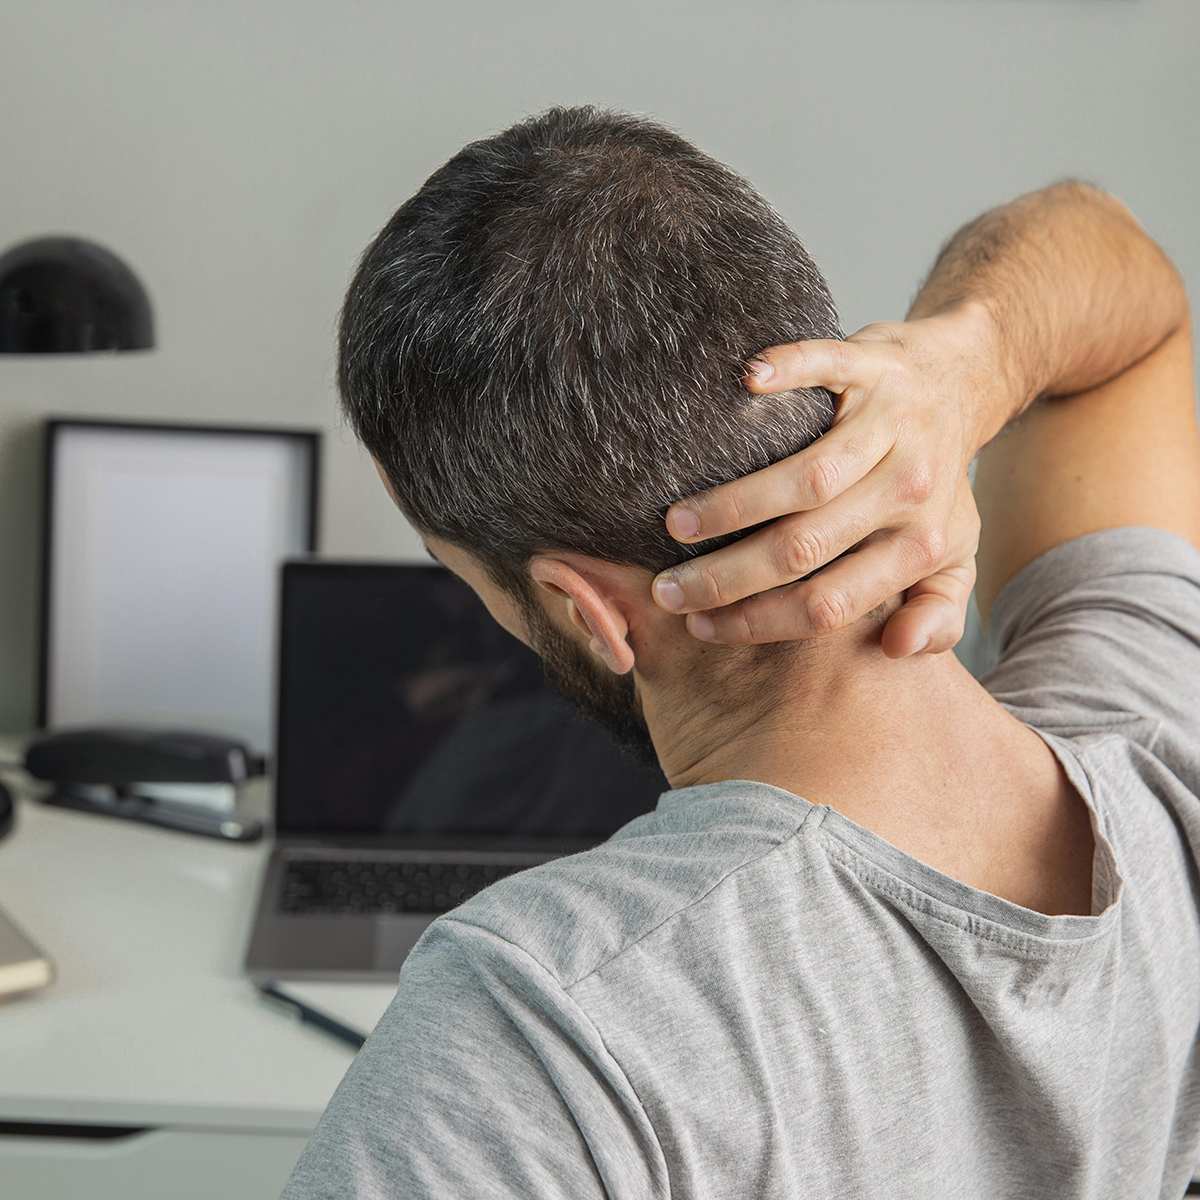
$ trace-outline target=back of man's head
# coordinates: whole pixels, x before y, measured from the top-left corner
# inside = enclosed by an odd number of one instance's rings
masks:
[[[339,379],[344,406],[359,436],[386,473],[401,507],[419,529],[470,551],[503,583],[518,584],[533,553],[561,548],[657,571],[695,553],[670,539],[662,518],[671,502],[756,469],[803,448],[829,427],[833,403],[822,389],[756,397],[740,383],[746,360],[769,344],[841,335],[828,287],[794,234],[747,182],[673,132],[646,119],[588,108],[554,109],[461,150],[399,209],[366,252],[349,290],[341,321]]]

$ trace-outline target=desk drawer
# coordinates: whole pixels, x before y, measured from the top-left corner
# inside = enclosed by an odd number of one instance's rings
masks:
[[[0,1200],[161,1200],[168,1196],[175,1200],[277,1200],[307,1139],[304,1135],[251,1133],[158,1128],[119,1137],[24,1136],[19,1133],[0,1134]]]

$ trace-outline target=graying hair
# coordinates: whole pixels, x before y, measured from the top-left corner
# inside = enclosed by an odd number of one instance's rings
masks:
[[[339,384],[346,413],[360,438],[385,470],[403,510],[420,530],[468,549],[504,581],[518,579],[533,553],[564,548],[657,571],[717,543],[683,548],[667,534],[662,517],[671,502],[765,466],[804,447],[830,427],[831,396],[819,389],[756,397],[741,384],[745,361],[768,344],[842,335],[826,283],[790,228],[747,182],[667,128],[639,117],[587,108],[551,110],[461,150],[399,209],[364,254],[347,295],[339,331]]]

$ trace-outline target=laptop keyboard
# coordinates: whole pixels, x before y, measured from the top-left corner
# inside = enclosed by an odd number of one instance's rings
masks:
[[[418,862],[288,859],[281,889],[280,912],[300,915],[398,913],[435,914],[450,910],[499,879],[526,868],[520,865],[441,862]]]

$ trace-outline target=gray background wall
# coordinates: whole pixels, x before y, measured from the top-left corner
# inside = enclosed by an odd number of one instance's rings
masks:
[[[553,103],[596,102],[656,114],[753,179],[794,225],[828,275],[848,327],[901,315],[941,239],[978,210],[1066,174],[1097,180],[1123,197],[1197,285],[1200,280],[1199,7],[1194,0],[601,0],[586,5],[562,0],[324,0],[4,0],[0,7],[0,246],[47,231],[84,234],[117,249],[147,281],[156,306],[161,343],[155,353],[101,358],[0,359],[0,730],[25,729],[33,720],[39,555],[39,422],[46,413],[321,426],[328,431],[321,549],[336,555],[412,556],[418,545],[384,498],[368,464],[337,420],[332,388],[332,327],[354,258],[396,205],[461,144]]]

